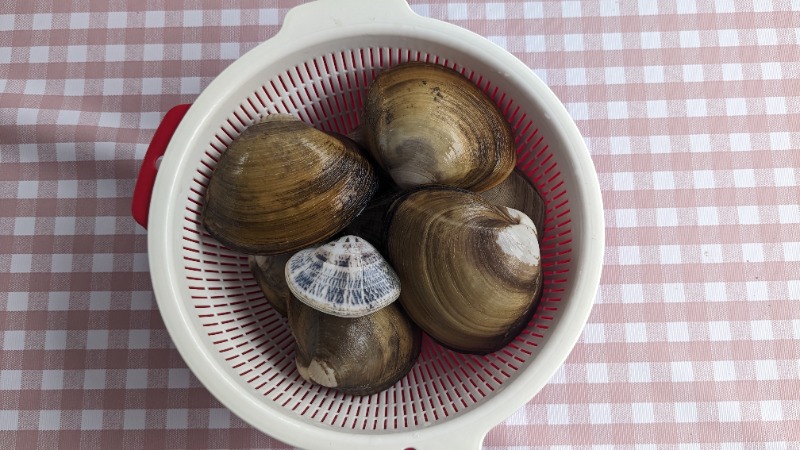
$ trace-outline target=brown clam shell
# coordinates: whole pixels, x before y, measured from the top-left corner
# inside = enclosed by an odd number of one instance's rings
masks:
[[[433,338],[447,347],[461,352],[485,354],[500,349],[516,336],[526,324],[534,310],[541,290],[542,276],[538,242],[531,221],[519,212],[492,205],[476,193],[445,187],[428,187],[413,191],[397,200],[388,214],[387,251],[389,259],[400,279],[402,287],[399,301],[414,322]]]
[[[270,255],[296,251],[325,240],[344,228],[367,204],[377,188],[377,178],[373,169],[350,140],[340,140],[289,115],[270,115],[264,120],[247,128],[231,145],[222,156],[209,182],[202,214],[202,222],[209,234],[231,249],[244,253]]]
[[[272,255],[253,255],[249,256],[248,260],[251,271],[265,297],[275,310],[283,316],[287,316],[287,305],[291,298],[291,293],[285,279],[285,266],[292,254],[288,253],[286,254]]]
[[[524,213],[533,221],[536,226],[538,237],[541,242],[543,235],[543,231],[545,219],[546,205],[544,199],[528,178],[518,169],[514,169],[511,175],[498,185],[486,191],[480,193],[480,195],[494,205],[509,207],[520,211]]]
[[[497,185],[509,175],[516,163],[515,147],[510,126],[494,102],[474,84],[458,72],[439,65],[417,62],[409,62],[384,71],[377,76],[370,87],[366,98],[362,133],[368,149],[379,163],[402,189],[425,184],[438,184],[455,186],[479,192]]]
[[[391,386],[403,377],[412,367],[420,351],[421,343],[421,333],[397,304],[393,303],[370,314],[355,318],[346,318],[325,314],[306,305],[294,298],[289,304],[288,322],[296,341],[296,362],[299,373],[306,380],[352,395],[370,395],[381,391]]]

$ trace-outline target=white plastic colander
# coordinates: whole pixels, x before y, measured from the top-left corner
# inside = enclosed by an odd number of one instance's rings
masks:
[[[192,106],[172,110],[159,129],[143,163],[134,198],[134,217],[148,227],[149,261],[154,291],[165,323],[178,349],[199,380],[229,409],[256,428],[283,441],[302,448],[398,449],[479,448],[486,433],[533,397],[566,359],[587,320],[600,278],[604,240],[604,220],[597,176],[581,136],[559,99],[519,59],[481,37],[457,26],[415,15],[403,0],[321,0],[291,9],[279,34],[242,56],[207,87]],[[249,271],[247,258],[220,245],[201,228],[198,213],[209,177],[225,148],[249,125],[270,113],[290,113],[321,129],[345,134],[358,125],[365,91],[378,72],[401,62],[422,60],[457,69],[491,96],[511,123],[518,148],[518,165],[540,189],[547,203],[547,216],[541,248],[544,274],[542,301],[527,328],[503,350],[484,356],[457,354],[424,337],[421,355],[409,374],[389,389],[371,396],[354,397],[304,382],[295,368],[292,338],[284,319],[271,309]],[[165,153],[156,177],[155,158]]]

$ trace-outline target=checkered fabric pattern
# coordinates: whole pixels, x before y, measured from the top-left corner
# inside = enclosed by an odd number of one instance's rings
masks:
[[[514,53],[545,81],[563,101],[585,137],[599,175],[605,206],[607,237],[605,266],[597,301],[585,331],[568,360],[543,391],[486,437],[484,448],[800,449],[800,100],[800,4],[797,0],[481,1],[410,0],[415,11],[471,29]],[[170,106],[190,102],[231,61],[277,32],[286,12],[300,0],[214,4],[187,0],[166,3],[66,1],[60,2],[9,1],[0,6],[0,384],[0,448],[289,448],[234,417],[199,384],[170,342],[155,303],[148,272],[146,235],[129,216],[131,195],[141,160],[156,126]]]

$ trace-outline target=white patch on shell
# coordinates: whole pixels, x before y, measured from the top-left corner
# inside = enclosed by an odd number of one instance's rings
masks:
[[[334,370],[327,366],[326,362],[320,362],[315,359],[313,359],[308,366],[304,366],[298,362],[297,367],[299,374],[305,379],[326,387],[334,388],[337,387],[337,383]]]
[[[322,312],[341,317],[361,317],[384,307],[396,300],[400,293],[400,283],[396,274],[389,264],[371,244],[364,240],[355,236],[345,236],[335,241],[313,248],[302,250],[291,257],[286,265],[285,272],[288,287],[298,300]]]
[[[509,226],[499,231],[496,241],[504,253],[515,258],[528,265],[534,266],[540,264],[540,252],[535,225],[529,217],[520,211],[510,208],[506,208],[509,214],[513,217],[519,219],[520,223]]]

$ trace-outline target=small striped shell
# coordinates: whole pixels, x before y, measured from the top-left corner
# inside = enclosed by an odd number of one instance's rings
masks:
[[[321,246],[302,250],[291,257],[286,265],[285,273],[288,286],[296,298],[311,307],[325,313],[340,317],[361,317],[382,308],[395,301],[400,293],[400,281],[391,266],[370,243],[356,236],[345,236]]]

